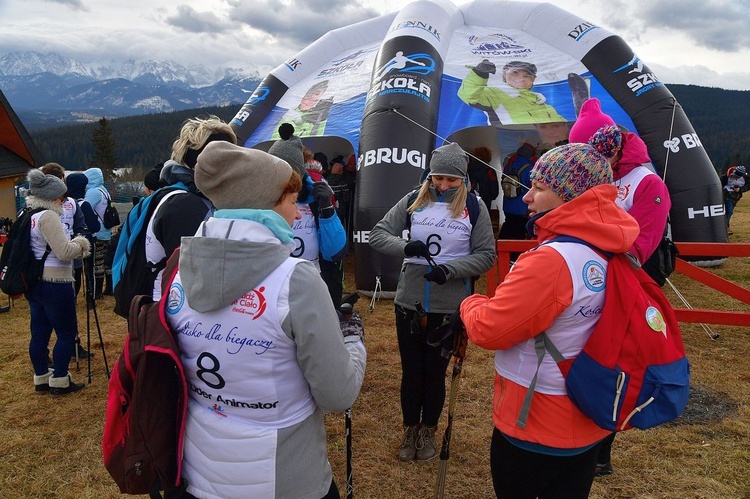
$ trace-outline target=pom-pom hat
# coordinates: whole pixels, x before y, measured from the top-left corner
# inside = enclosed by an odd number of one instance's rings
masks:
[[[589,189],[598,185],[613,183],[612,171],[608,159],[614,157],[621,145],[622,135],[618,128],[614,126],[609,126],[597,131],[587,144],[572,143],[553,148],[540,157],[531,170],[530,179],[544,184],[561,197],[566,202],[576,198]]]
[[[613,119],[602,111],[600,101],[596,98],[590,98],[584,102],[581,108],[577,119],[571,128],[569,134],[569,142],[574,143],[587,143],[592,136],[600,129],[604,126],[614,126],[616,125]]]
[[[292,174],[292,168],[284,161],[260,150],[250,149],[223,141],[216,141],[208,144],[199,156],[195,169],[195,184],[206,197],[219,209],[272,209],[281,196]]]
[[[285,161],[304,179],[306,172],[303,151],[303,145],[299,137],[294,134],[294,126],[288,123],[283,123],[278,130],[281,138],[278,140],[269,148],[268,153]]]
[[[60,199],[67,191],[67,187],[63,181],[55,176],[46,174],[38,169],[33,169],[28,172],[27,178],[31,194],[38,199],[50,201]]]

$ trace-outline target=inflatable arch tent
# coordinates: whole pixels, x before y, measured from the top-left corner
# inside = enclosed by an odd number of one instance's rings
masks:
[[[600,27],[549,4],[509,1],[477,0],[459,7],[444,0],[423,0],[409,4],[400,11],[331,31],[268,74],[230,123],[244,146],[268,149],[281,122],[292,122],[307,147],[329,155],[353,152],[358,157],[353,236],[355,247],[355,275],[357,290],[367,293],[382,291],[384,297],[395,292],[401,259],[380,254],[367,245],[369,231],[401,197],[420,182],[432,150],[447,141],[456,141],[468,150],[479,144],[489,146],[496,158],[515,152],[520,140],[551,141],[564,139],[582,101],[591,96],[601,99],[603,110],[619,124],[639,134],[646,144],[658,174],[665,173],[672,200],[671,216],[673,239],[680,241],[726,242],[727,238],[723,203],[718,176],[683,110],[663,84],[622,39]],[[530,93],[511,87],[502,74],[507,63],[533,69],[537,75]]]

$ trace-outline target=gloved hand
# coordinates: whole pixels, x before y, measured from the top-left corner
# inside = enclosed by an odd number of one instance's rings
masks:
[[[404,249],[405,256],[410,257],[420,257],[427,258],[429,255],[429,251],[426,245],[423,241],[418,240],[414,240],[407,243]]]
[[[536,92],[532,92],[536,97],[536,101],[533,103],[537,105],[542,105],[546,103],[546,98],[543,94]]]
[[[484,59],[481,63],[474,67],[473,70],[477,76],[484,78],[489,78],[489,74],[496,74],[496,68],[495,64],[486,59]]]
[[[428,281],[434,282],[439,285],[443,284],[447,281],[448,277],[448,269],[443,265],[438,265],[429,272],[424,274],[424,278]]]
[[[341,331],[344,338],[345,343],[357,342],[359,341],[364,342],[364,327],[361,318],[357,312],[353,311],[350,315],[345,316],[339,312],[340,324]]]
[[[332,204],[331,196],[333,195],[333,191],[327,183],[323,182],[314,182],[312,192],[313,197],[318,204],[320,211],[331,208],[329,211],[332,211]],[[324,219],[329,217],[323,216]]]

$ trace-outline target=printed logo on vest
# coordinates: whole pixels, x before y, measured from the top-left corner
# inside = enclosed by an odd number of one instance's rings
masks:
[[[604,290],[606,278],[606,273],[602,265],[595,261],[590,260],[584,264],[583,273],[582,277],[585,285],[588,289],[595,292],[599,292]]]
[[[245,294],[239,299],[232,302],[232,312],[239,313],[252,316],[252,320],[255,320],[262,316],[266,309],[266,299],[264,295],[265,287],[260,287],[259,289],[250,291],[251,292]]]
[[[173,283],[169,290],[169,293],[167,299],[166,311],[170,314],[175,314],[179,312],[182,308],[185,300],[184,291],[183,287],[178,283]]]

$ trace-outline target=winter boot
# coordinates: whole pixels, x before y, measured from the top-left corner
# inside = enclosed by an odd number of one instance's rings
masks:
[[[50,395],[56,396],[74,392],[81,390],[85,385],[82,383],[73,383],[71,372],[68,372],[66,376],[60,377],[49,377],[49,387]]]
[[[94,295],[95,299],[102,299],[103,295],[104,277],[96,277],[95,280],[95,287],[94,291],[95,291]]]
[[[104,288],[103,295],[108,296],[112,296],[113,294],[113,290],[112,275],[108,274],[105,279],[106,283]]]
[[[437,426],[421,426],[416,443],[416,460],[430,460],[436,456],[436,439],[435,434]]]
[[[75,348],[77,349],[78,353],[78,359],[81,360],[85,360],[89,358],[89,357],[93,357],[94,354],[88,351],[81,345],[80,340],[79,338],[76,338],[76,344]],[[75,358],[75,353],[73,353],[72,358]]]
[[[402,442],[399,451],[399,461],[406,462],[414,460],[416,455],[416,449],[415,445],[419,429],[418,424],[413,426],[404,426],[404,433]]]
[[[43,375],[34,375],[34,379],[35,391],[39,394],[49,391],[49,380],[53,372],[53,369],[49,369],[47,373]]]

